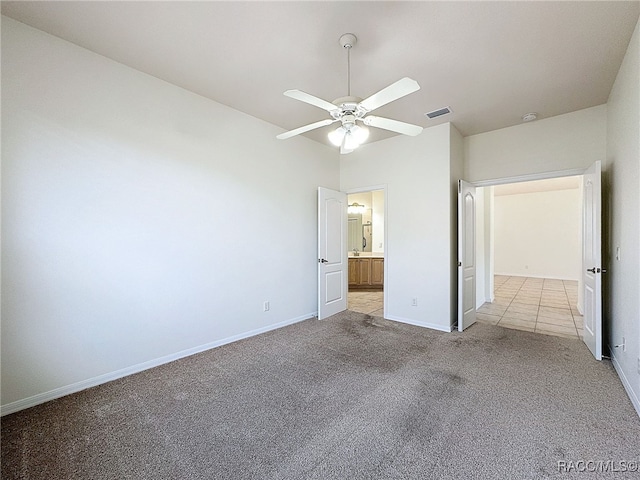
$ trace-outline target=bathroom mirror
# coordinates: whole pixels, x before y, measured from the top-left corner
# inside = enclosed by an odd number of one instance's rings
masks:
[[[348,246],[349,252],[363,252],[380,253],[384,252],[384,190],[371,191],[348,195]]]

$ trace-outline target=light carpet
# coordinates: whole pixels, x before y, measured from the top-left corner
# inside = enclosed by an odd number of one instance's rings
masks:
[[[463,333],[444,333],[346,311],[323,321],[312,319],[268,333],[230,344],[4,417],[2,421],[2,479],[504,479],[587,478],[639,478],[638,472],[604,472],[605,468],[621,470],[623,462],[640,462],[640,421],[609,361],[596,362],[581,341],[476,324]],[[589,461],[604,462],[597,472],[582,474],[565,469],[587,467]]]

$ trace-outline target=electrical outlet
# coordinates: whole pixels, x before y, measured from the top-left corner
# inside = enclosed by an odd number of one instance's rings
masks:
[[[265,301],[263,305],[263,311],[266,312],[270,310],[270,303],[269,301]]]
[[[413,298],[412,301],[412,306],[417,306],[418,299],[417,298]]]
[[[640,356],[637,360],[638,364],[637,366],[638,368],[638,373],[640,376]]]
[[[624,335],[622,338],[622,351],[625,352],[626,352],[626,341]]]
[[[616,252],[615,257],[617,261],[619,261],[621,256],[620,252],[620,248],[618,245],[616,248]]]

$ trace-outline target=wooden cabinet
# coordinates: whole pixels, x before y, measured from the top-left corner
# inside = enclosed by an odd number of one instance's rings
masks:
[[[358,259],[354,258],[349,258],[348,263],[348,280],[349,286],[356,285],[359,283],[359,264]]]
[[[358,285],[370,285],[371,281],[370,260],[371,259],[368,258],[364,259],[358,259]]]
[[[349,280],[349,287],[353,289],[361,288],[364,289],[382,289],[383,285],[384,271],[384,258],[349,258],[349,270],[348,274]]]
[[[370,271],[371,285],[382,286],[384,279],[384,258],[371,258],[371,266]]]

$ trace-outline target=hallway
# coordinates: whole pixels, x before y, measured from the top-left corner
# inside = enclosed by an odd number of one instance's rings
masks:
[[[477,311],[477,321],[509,328],[551,335],[581,339],[583,335],[583,317],[577,309],[578,289],[578,281],[495,275],[494,279],[495,289],[495,298],[493,302],[483,304]]]

